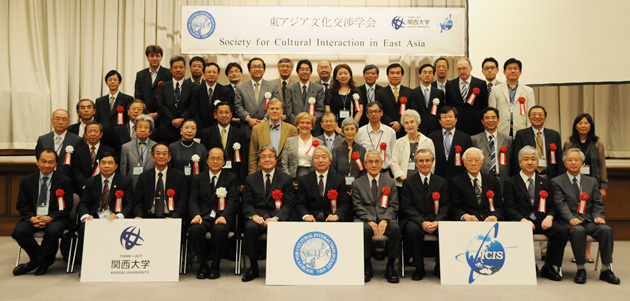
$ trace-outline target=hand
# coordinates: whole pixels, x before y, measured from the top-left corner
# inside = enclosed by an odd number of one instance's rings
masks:
[[[378,234],[378,226],[375,222],[371,221],[368,221],[367,224],[371,227],[373,231],[375,236],[379,235]]]
[[[535,230],[535,224],[529,220],[525,218],[522,218],[520,221],[520,222],[529,223],[531,224],[532,230]]]
[[[231,122],[238,123],[240,123],[241,119],[240,121],[240,118],[234,118],[236,117],[232,118]]]
[[[196,215],[191,221],[191,224],[201,224],[202,220],[201,216],[200,215]]]
[[[92,220],[95,218],[91,215],[89,215],[85,218],[86,222],[88,220]]]
[[[598,217],[594,219],[594,222],[597,224],[606,224],[606,222],[603,218],[599,217]]]
[[[142,217],[135,217],[135,219],[142,219]]]
[[[316,221],[314,217],[312,216],[314,215],[308,215],[304,217],[303,220],[307,222],[314,222]]]
[[[607,193],[606,189],[600,189],[600,193],[603,200],[606,196],[607,194]]]
[[[402,181],[403,181],[408,177],[403,175],[402,175],[398,178]]]
[[[298,183],[293,183],[293,186],[296,191],[298,188]]]
[[[147,115],[151,117],[155,120],[159,115],[156,111],[155,113],[148,113]]]
[[[326,222],[334,222],[339,221],[339,217],[336,215],[332,214],[330,215],[326,218]]]
[[[494,222],[498,221],[497,217],[495,216],[489,216],[483,221],[488,222]]]
[[[179,128],[184,120],[184,118],[175,118],[177,119],[173,119],[171,123],[172,123],[172,124],[175,128]]]
[[[582,223],[583,222],[578,219],[578,218],[574,218],[569,221],[572,226],[576,226]]]
[[[546,217],[545,217],[541,224],[542,229],[545,230],[546,230],[552,227],[553,223],[553,216],[549,215]]]
[[[287,119],[287,118],[286,114],[282,114],[281,120],[283,121]]]
[[[226,224],[226,219],[222,216],[218,218],[217,218],[215,222],[215,224]]]
[[[240,185],[238,188],[239,192],[242,192],[244,188],[244,185]]]
[[[390,125],[392,128],[393,129],[397,132],[399,132],[401,128],[401,126],[399,122],[395,121],[394,121],[390,123]]]
[[[251,127],[252,127],[259,123],[259,120],[251,117],[248,117],[246,120]]]
[[[479,221],[476,216],[468,214],[465,214],[463,217],[464,220],[467,221]]]
[[[268,218],[264,221],[264,226],[267,227],[269,223],[275,222],[279,221],[276,218],[272,217]]]
[[[343,137],[343,133],[341,128],[337,126],[335,130],[335,132],[339,135]]]
[[[40,216],[39,219],[41,224],[45,225],[44,226],[52,221],[52,217],[48,216]]]
[[[172,219],[172,217],[165,217],[165,219]]]
[[[36,216],[34,216],[29,219],[29,220],[32,224],[36,225],[39,224],[39,218]]]
[[[115,213],[111,213],[109,217],[108,215],[108,220],[111,220],[118,219],[118,217]]]
[[[386,229],[388,224],[388,220],[381,220],[378,225],[378,231],[379,231],[378,235],[383,235]]]
[[[264,224],[264,220],[261,216],[255,215],[257,216],[252,217],[252,220],[257,223],[257,224],[262,225]]]

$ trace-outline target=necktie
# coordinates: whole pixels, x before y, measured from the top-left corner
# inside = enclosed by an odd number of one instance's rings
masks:
[[[255,83],[254,86],[254,94],[256,102],[257,103],[259,102],[260,86],[260,84],[259,83]]]
[[[428,88],[425,88],[424,93],[425,104],[427,107],[428,109],[429,105],[429,92]]]
[[[210,107],[214,107],[214,104],[212,100],[213,92],[212,88],[209,88],[208,91],[208,98]]]
[[[428,192],[428,177],[425,177],[424,180],[423,185],[426,193],[427,190]]]
[[[55,150],[58,156],[59,155],[60,155],[61,148],[63,144],[62,138],[60,136],[56,136],[55,139],[54,144]]]
[[[372,87],[371,86],[368,90],[368,102],[373,102],[374,100],[374,88]]]
[[[462,82],[461,91],[461,95],[463,100],[466,101],[468,93],[468,87],[466,82]]]
[[[477,178],[476,177],[473,181],[474,183],[474,187],[475,193],[477,200],[478,203],[481,207],[482,197],[482,190],[480,186],[479,187],[479,182]]]
[[[131,139],[130,141],[135,141],[137,137],[136,133],[135,132],[135,125],[133,125],[131,129],[131,131],[130,135]]]
[[[271,193],[270,188],[271,190],[271,183],[270,174],[266,174],[265,189],[265,193],[266,199],[268,199]]]
[[[307,97],[306,85],[303,85],[302,88],[302,94],[301,96],[304,103],[306,104],[306,95]]]
[[[538,159],[542,159],[544,158],[543,145],[543,141],[542,136],[540,131],[537,131],[536,138],[536,148]],[[544,168],[540,166],[536,169],[540,172],[541,172],[545,169]]]
[[[528,184],[529,182],[528,188],[528,192],[530,200],[530,202],[533,208],[535,201],[535,188],[534,181],[532,178],[528,178]],[[536,217],[534,213],[533,212],[529,215],[532,220],[536,220]]]
[[[91,149],[91,164],[93,167],[95,163],[96,155],[95,146],[92,146]]]
[[[114,110],[113,109],[113,108],[115,101],[115,97],[113,96],[111,96],[109,101],[110,111]]]
[[[40,207],[42,206],[46,206],[47,202],[48,204],[47,191],[48,188],[47,183],[48,177],[42,177],[42,184],[40,188],[39,196],[39,200],[38,202]]]
[[[393,94],[395,98],[395,101],[398,102],[398,100],[399,94],[398,89],[397,87],[393,87]]]
[[[211,191],[213,191],[214,192],[216,188],[216,176],[213,176],[211,180]]]
[[[334,142],[333,138],[326,138],[326,142],[327,146],[329,149],[330,150],[332,150],[333,146],[333,142]]]
[[[270,128],[273,130],[279,130],[280,128],[280,123],[276,124],[270,124]]]
[[[101,205],[102,211],[104,211],[108,210],[109,202],[109,181],[110,180],[106,179],[104,180],[104,184],[102,196],[102,201]]]
[[[175,102],[176,106],[178,105],[179,101],[180,94],[181,92],[179,82],[177,82],[176,85],[175,92],[174,90]]]
[[[227,132],[225,128],[224,127],[221,131],[221,140],[223,147],[223,149],[226,149],[227,139]]]
[[[373,196],[373,201],[374,199],[375,203],[378,197],[378,185],[376,179],[372,179],[371,191]]]
[[[283,81],[282,84],[282,89],[283,97],[287,96],[286,95],[286,88],[287,84],[286,81]]]
[[[493,177],[497,174],[496,165],[496,155],[495,148],[496,150],[495,144],[494,135],[490,135],[489,138],[490,156],[490,173]]]
[[[493,84],[490,82],[487,86],[488,94],[490,94],[492,89]]]
[[[146,149],[145,146],[145,142],[140,142],[140,150],[141,148],[140,155],[140,159],[139,157],[141,165],[144,163],[144,158]]]
[[[324,186],[323,177],[325,176],[321,175],[319,177],[319,182],[318,184],[319,188],[319,192],[320,196],[324,197]]]
[[[164,192],[163,173],[161,172],[158,173],[158,178],[156,190],[155,195],[155,214],[157,217],[161,217],[164,213]]]
[[[577,178],[573,178],[573,187],[578,198],[578,203],[580,200],[579,198],[581,191],[577,181]]]
[[[450,131],[446,131],[445,134],[444,142],[445,152],[446,159],[448,160],[449,154],[450,154],[451,140],[451,133]]]
[[[327,93],[329,88],[329,84],[327,83],[323,83],[323,84],[325,88],[325,93]]]

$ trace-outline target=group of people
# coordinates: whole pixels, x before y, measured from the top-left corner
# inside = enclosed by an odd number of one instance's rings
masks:
[[[561,268],[566,241],[571,241],[577,267],[575,282],[586,283],[585,263],[592,258],[585,241],[588,234],[599,240],[603,266],[599,279],[615,284],[621,283],[611,270],[613,242],[612,230],[605,222],[603,201],[607,180],[603,143],[595,134],[595,125],[589,113],[576,116],[571,137],[561,146],[560,133],[544,126],[547,115],[545,108],[535,104],[533,90],[518,81],[523,64],[514,58],[504,62],[505,83],[496,82],[499,63],[491,57],[481,63],[486,80],[471,77],[472,66],[468,57],[456,60],[457,79],[446,80],[450,62],[443,58],[419,67],[420,85],[413,89],[401,85],[405,68],[395,63],[387,67],[388,86],[378,86],[379,67],[368,64],[363,71],[365,84],[357,87],[350,66],[322,61],[317,66],[319,81],[310,81],[313,69],[311,61],[282,59],[278,62],[279,80],[263,80],[266,64],[261,58],[252,58],[247,65],[252,80],[241,83],[242,67],[231,62],[224,72],[232,84],[225,86],[217,83],[221,67],[198,56],[189,61],[192,77],[185,80],[186,60],[179,55],[170,59],[170,72],[161,66],[162,49],[154,44],[145,49],[149,67],[137,73],[134,98],[119,91],[122,75],[112,70],[104,77],[110,93],[96,100],[83,99],[75,106],[81,121],[69,126],[69,113],[62,109],[54,111],[51,120],[54,131],[40,137],[35,150],[39,172],[22,178],[17,205],[22,217],[12,235],[28,254],[31,260],[14,268],[14,276],[33,271],[42,276],[54,261],[62,231],[77,226],[81,246],[85,223],[92,219],[151,218],[181,218],[200,265],[196,278],[220,278],[220,262],[226,250],[229,231],[243,233],[245,253],[252,264],[241,280],[250,281],[259,277],[260,238],[269,223],[283,221],[330,222],[363,222],[364,231],[365,282],[372,280],[373,237],[387,235],[385,279],[392,283],[400,282],[394,263],[400,259],[402,240],[416,268],[411,279],[420,281],[426,275],[423,257],[430,252],[424,242],[425,235],[439,236],[439,221],[518,221],[530,224],[533,232],[545,234],[549,239],[548,251],[540,275],[557,282],[562,279]],[[79,197],[76,220],[69,213],[73,205],[73,193]],[[45,231],[41,246],[32,238],[35,231]],[[440,277],[439,257],[432,273]],[[211,232],[211,250],[204,235]],[[294,67],[300,80],[290,79]]]

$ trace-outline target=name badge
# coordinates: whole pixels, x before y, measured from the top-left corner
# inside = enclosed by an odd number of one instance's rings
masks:
[[[339,111],[340,117],[340,118],[344,119],[350,117],[350,111],[348,110],[341,110]]]
[[[346,175],[345,180],[347,186],[351,186],[355,179],[355,178],[351,176],[347,176]]]
[[[416,168],[416,166],[414,162],[409,162],[408,165],[408,170],[415,170]]]
[[[106,219],[111,215],[111,211],[109,210],[104,210],[106,211],[102,211],[98,213],[99,218],[102,219]]]
[[[133,168],[133,175],[140,175],[143,171],[143,167],[141,166],[137,166]]]
[[[232,162],[233,161],[229,160],[227,162],[226,160],[224,167],[223,165],[223,169],[231,169],[232,167]]]
[[[46,206],[42,206],[44,207],[38,207],[37,210],[36,215],[39,216],[47,216],[48,214],[48,207]]]
[[[210,217],[215,218],[216,217],[216,213],[213,209],[210,214]]]
[[[547,167],[547,163],[546,159],[538,159],[538,166],[541,167]]]
[[[188,176],[191,174],[191,167],[189,166],[185,166],[184,169],[184,173],[187,177]]]
[[[590,175],[590,165],[583,165],[580,170],[581,174]]]

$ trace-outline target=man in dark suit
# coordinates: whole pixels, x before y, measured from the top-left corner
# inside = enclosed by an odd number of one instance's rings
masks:
[[[411,94],[412,90],[408,87],[402,85],[401,82],[404,75],[404,69],[399,63],[393,63],[388,66],[387,71],[389,86],[376,92],[375,99],[383,105],[383,113],[382,122],[395,130],[397,134],[398,139],[406,134],[402,126],[399,121],[400,117],[401,98],[405,97],[407,101],[405,105],[405,109],[412,109],[417,110],[416,105],[411,98]]]
[[[157,99],[158,111],[160,116],[159,123],[157,130],[160,141],[168,145],[180,139],[180,128],[184,119],[189,118],[190,98],[193,86],[193,84],[184,80],[186,68],[186,63],[184,57],[180,56],[173,56],[170,60],[170,70],[172,74],[172,80],[164,82],[158,89]]]
[[[71,163],[72,172],[72,176],[74,187],[74,192],[81,196],[82,191],[87,179],[98,174],[102,171],[97,167],[99,164],[96,158],[100,158],[104,153],[115,153],[114,149],[102,144],[101,139],[103,135],[103,127],[97,121],[88,122],[86,133],[85,135],[88,143],[77,148],[73,154]]]
[[[364,226],[364,246],[365,282],[369,282],[373,276],[371,260],[372,242],[372,237],[384,235],[388,236],[387,247],[388,258],[385,275],[386,280],[391,283],[398,283],[399,279],[395,267],[395,260],[400,257],[401,239],[400,227],[396,221],[399,205],[395,181],[386,173],[381,173],[383,161],[379,152],[375,150],[369,150],[365,156],[365,162],[367,173],[354,181],[352,185],[352,199],[357,221],[362,221]]]
[[[182,172],[168,167],[171,157],[167,146],[163,144],[155,144],[151,151],[151,158],[155,163],[155,167],[142,173],[138,179],[134,192],[134,214],[136,218],[184,218],[189,195],[187,178]]]
[[[332,82],[331,80],[331,76],[333,69],[331,64],[330,61],[324,60],[323,60],[318,63],[317,67],[318,77],[319,75],[319,80],[317,83],[323,86],[325,94],[327,94]]]
[[[238,176],[239,192],[243,188],[248,171],[249,147],[245,133],[240,129],[231,125],[230,121],[232,118],[232,105],[226,101],[222,101],[215,106],[216,114],[218,123],[202,131],[201,136],[201,143],[206,149],[219,148],[222,150],[225,156],[225,163],[222,168],[225,170],[230,171]]]
[[[434,142],[436,160],[435,169],[435,173],[450,182],[454,177],[465,173],[465,167],[463,166],[461,157],[466,150],[472,146],[471,138],[467,134],[460,130],[456,130],[458,114],[456,109],[449,106],[444,106],[438,113],[440,117],[439,121],[442,129],[433,132],[427,136]]]
[[[198,56],[194,56],[189,62],[191,77],[186,79],[185,81],[189,82],[195,86],[201,85],[204,81],[203,74],[203,70],[206,63],[205,59],[202,57]]]
[[[53,149],[57,155],[59,162],[56,162],[56,171],[67,176],[71,176],[71,169],[70,167],[72,154],[76,148],[83,144],[83,140],[78,136],[68,131],[67,130],[69,123],[69,115],[67,111],[63,109],[57,109],[52,113],[51,123],[53,127],[53,131],[38,138],[35,150],[36,155],[40,153],[43,149]]]
[[[257,249],[258,237],[262,234],[266,233],[268,224],[272,222],[283,221],[288,221],[291,213],[294,207],[295,197],[295,192],[292,179],[289,175],[275,169],[277,161],[276,158],[276,149],[272,146],[268,144],[260,146],[257,154],[257,158],[262,169],[250,175],[246,178],[242,201],[242,209],[243,213],[246,218],[244,229],[244,245],[246,253],[249,258],[252,266],[242,278],[242,282],[247,282],[259,277],[258,261],[257,260],[259,253]]]
[[[518,163],[514,159],[517,153],[523,146],[528,145],[535,147],[538,155],[538,166],[537,170],[540,175],[552,179],[559,175],[563,174],[565,170],[563,165],[560,161],[562,155],[560,134],[556,131],[548,128],[544,128],[544,124],[546,120],[547,113],[544,107],[537,105],[531,108],[528,114],[532,127],[517,131],[513,144],[513,158],[512,169],[517,173],[520,169]]]
[[[297,115],[302,112],[309,112],[309,98],[315,98],[314,109],[314,115],[317,120],[321,120],[321,118],[324,113],[324,103],[325,99],[324,88],[317,83],[310,82],[310,77],[312,73],[312,63],[308,60],[300,60],[297,64],[296,71],[299,77],[299,81],[291,84],[287,87],[283,102],[285,105],[285,112],[287,119],[286,121],[291,124],[295,124],[295,120]],[[312,129],[315,133],[319,133],[321,130],[316,128]]]
[[[544,277],[554,281],[559,281],[563,278],[560,272],[564,251],[568,238],[568,227],[562,223],[553,221],[558,216],[554,202],[554,191],[550,180],[536,175],[537,159],[536,149],[530,146],[525,146],[518,153],[521,171],[512,177],[505,180],[503,192],[506,218],[508,220],[530,223],[534,234],[543,234],[549,238],[549,244],[545,262],[540,274]]]
[[[64,231],[70,227],[71,221],[69,214],[73,206],[72,191],[72,183],[69,177],[54,171],[58,158],[54,150],[50,148],[45,148],[36,153],[38,172],[23,177],[21,181],[16,205],[21,217],[14,230],[12,236],[17,242],[29,255],[30,261],[25,264],[20,264],[12,271],[15,276],[24,274],[36,269],[35,275],[42,275],[46,273],[50,265],[54,262],[58,247],[58,242]],[[44,231],[44,236],[40,246],[32,235],[38,231]]]
[[[482,112],[482,123],[484,127],[484,131],[471,137],[473,146],[482,150],[484,154],[484,160],[481,171],[492,176],[498,177],[502,187],[505,180],[512,175],[511,171],[512,143],[512,138],[496,130],[499,123],[499,111],[492,107],[487,107]]]
[[[452,179],[452,183],[457,183],[457,185],[449,185],[449,198],[452,205],[451,215],[453,220],[470,221],[480,221],[495,222],[504,219],[504,210],[502,192],[499,182],[496,178],[481,172],[481,167],[483,163],[483,153],[479,148],[471,147],[464,153],[463,158],[464,163],[467,172]]]
[[[235,175],[222,169],[225,163],[225,155],[221,149],[216,147],[209,150],[207,162],[209,170],[194,176],[191,183],[189,203],[189,214],[192,218],[188,230],[191,247],[196,252],[200,267],[197,277],[199,279],[216,279],[220,277],[220,263],[226,247],[230,230],[235,228],[235,219],[239,198],[239,184]],[[213,252],[212,265],[209,269],[207,262],[208,252],[206,246],[205,235],[207,231],[211,233]]]
[[[145,54],[149,63],[149,67],[138,72],[137,72],[136,76],[134,98],[144,101],[146,108],[145,113],[157,121],[158,115],[158,107],[156,99],[158,90],[158,86],[164,82],[172,79],[172,73],[167,69],[160,65],[163,55],[163,49],[158,45],[150,45],[146,47]]]
[[[77,115],[79,116],[79,122],[68,126],[67,130],[83,139],[84,143],[85,141],[84,136],[86,129],[87,124],[95,119],[95,111],[94,102],[89,99],[82,99],[77,103],[76,108]]]
[[[586,283],[585,252],[586,236],[590,235],[598,240],[602,261],[602,267],[599,279],[612,284],[620,284],[620,279],[616,277],[611,269],[613,247],[614,243],[612,228],[606,224],[603,201],[600,192],[600,187],[597,180],[580,172],[584,159],[584,155],[579,148],[570,148],[564,152],[563,159],[567,172],[552,179],[553,188],[555,192],[554,199],[555,204],[563,221],[569,224],[569,237],[578,269],[574,281],[580,284]]]
[[[459,111],[460,116],[460,128],[469,135],[474,135],[483,131],[483,127],[481,121],[481,111],[488,106],[488,95],[486,83],[484,80],[471,76],[472,66],[468,58],[464,57],[457,60],[456,64],[457,72],[459,77],[446,83],[446,105],[453,106]]]
[[[279,78],[276,80],[274,80],[278,88],[279,95],[279,99],[286,105],[286,91],[293,82],[291,78],[291,74],[293,69],[293,62],[288,58],[281,58],[277,63]],[[299,70],[299,63],[297,68]]]
[[[421,123],[419,127],[419,130],[422,134],[427,135],[432,132],[440,129],[439,119],[437,116],[439,109],[445,106],[444,96],[444,92],[432,85],[435,72],[434,67],[430,64],[423,64],[419,70],[419,77],[421,82],[419,86],[412,90],[411,97],[412,103],[416,104],[417,108],[416,108],[421,117]],[[436,109],[433,110],[434,103]]]
[[[360,97],[360,103],[364,105],[364,108],[367,108],[367,104],[376,100],[375,93],[383,87],[375,83],[379,77],[379,69],[376,65],[370,64],[364,67],[363,71],[363,75],[365,82],[365,84],[358,87],[358,93]],[[370,123],[365,113],[361,117],[359,124],[361,126]]]
[[[122,93],[119,89],[122,82],[122,76],[117,70],[110,70],[105,76],[105,82],[109,89],[109,93],[97,99],[95,107],[96,113],[94,116],[94,120],[100,123],[104,128],[103,143],[111,147],[115,147],[117,141],[115,131],[116,126],[125,124],[129,119],[127,109],[130,103],[134,100],[132,96]],[[122,111],[120,115],[118,112],[119,106]]]
[[[199,127],[199,133],[208,128],[216,124],[216,119],[214,114],[216,110],[215,102],[219,101],[226,102],[233,107],[234,105],[234,91],[232,88],[216,83],[220,75],[220,68],[215,62],[209,62],[204,67],[204,81],[198,86],[193,88],[190,103],[190,115],[196,120]]]
[[[336,119],[336,115],[331,112],[326,112],[322,117],[320,124],[323,131],[323,133],[315,138],[319,139],[324,142],[327,147],[332,151],[334,147],[339,143],[345,141],[344,138],[337,134],[335,130],[337,127],[338,123]]]
[[[417,168],[419,172],[404,180],[402,190],[400,214],[400,223],[404,239],[410,250],[416,266],[416,270],[412,276],[412,280],[417,281],[422,280],[425,275],[423,254],[425,249],[424,242],[424,238],[426,234],[431,234],[438,235],[439,222],[448,219],[449,206],[448,185],[445,179],[437,175],[431,173],[434,160],[434,155],[432,151],[427,149],[421,149],[416,153],[415,162]],[[439,259],[439,255],[436,259],[436,264],[433,271],[435,276],[440,277]]]
[[[122,145],[128,142],[137,138],[135,131],[135,121],[137,117],[143,114],[145,108],[144,103],[140,100],[133,100],[127,107],[126,113],[127,111],[128,120],[124,124],[115,126],[114,131],[115,135],[114,136],[115,143],[114,147],[117,153],[117,154],[121,154]]]
[[[237,84],[238,86],[241,82],[242,74],[243,70],[240,64],[235,62],[232,62],[227,65],[225,70],[225,74],[228,79],[230,83],[230,85],[225,87],[229,87],[231,88],[235,91]]]
[[[436,59],[434,63],[436,77],[434,82],[432,82],[432,87],[440,90],[444,93],[446,93],[446,89],[447,77],[450,67],[450,65],[447,59],[443,57],[439,57],[441,58]]]

